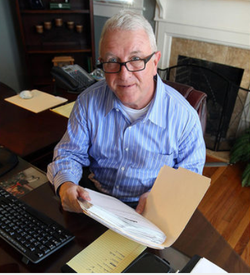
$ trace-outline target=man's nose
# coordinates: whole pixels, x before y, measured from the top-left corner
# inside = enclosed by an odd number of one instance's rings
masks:
[[[119,71],[120,76],[125,77],[129,76],[131,74],[130,70],[129,72],[125,64],[121,64],[121,68],[120,73]]]

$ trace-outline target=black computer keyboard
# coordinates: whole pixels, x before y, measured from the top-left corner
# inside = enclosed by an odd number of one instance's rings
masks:
[[[75,237],[68,231],[56,222],[40,212],[15,197],[0,187],[0,237],[6,241],[23,255],[23,262],[27,263],[30,261],[37,264],[39,262],[57,250],[72,240]]]

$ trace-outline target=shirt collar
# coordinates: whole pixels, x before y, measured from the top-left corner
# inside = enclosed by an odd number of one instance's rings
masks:
[[[113,109],[119,108],[119,105],[118,100],[114,93],[113,92],[106,83],[105,91],[106,97],[105,115],[106,116],[107,116],[109,112]]]
[[[156,90],[150,106],[147,114],[144,119],[144,123],[146,120],[150,120],[153,123],[163,128],[166,128],[167,124],[166,118],[162,115],[165,113],[166,107],[165,105],[167,104],[164,94],[165,94],[165,89],[164,84],[158,74],[157,73],[156,80]]]

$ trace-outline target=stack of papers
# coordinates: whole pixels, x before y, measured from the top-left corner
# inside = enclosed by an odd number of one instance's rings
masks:
[[[146,245],[150,245],[150,243],[161,244],[165,241],[166,237],[164,233],[156,226],[133,209],[114,197],[99,193],[86,188],[84,189],[88,191],[91,198],[91,203],[83,200],[79,200],[79,203],[82,208],[84,213],[97,220],[101,223],[119,233],[121,233],[125,236],[142,244]]]

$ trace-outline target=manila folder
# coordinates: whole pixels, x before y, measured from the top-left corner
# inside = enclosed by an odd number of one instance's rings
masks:
[[[160,228],[164,232],[167,237],[165,241],[162,245],[162,248],[171,246],[177,239],[185,227],[195,211],[210,185],[210,179],[206,177],[188,170],[181,167],[175,169],[167,166],[163,166],[160,171],[156,180],[148,196],[143,216]]]

